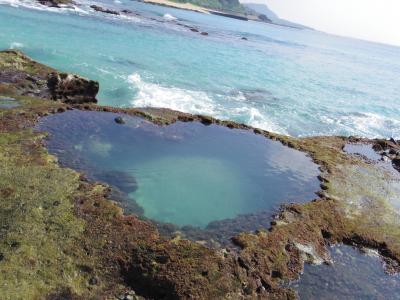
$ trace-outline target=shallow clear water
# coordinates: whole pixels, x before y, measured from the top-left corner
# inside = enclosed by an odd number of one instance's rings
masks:
[[[392,276],[384,273],[383,265],[380,258],[372,252],[368,255],[362,254],[358,250],[351,247],[345,245],[332,247],[331,254],[333,261],[333,266],[324,265],[314,266],[306,265],[304,272],[299,281],[291,286],[296,289],[301,299],[328,299],[333,300],[352,299],[400,299],[400,279],[399,275]]]
[[[9,109],[18,107],[20,105],[16,100],[16,99],[8,97],[4,97],[0,96],[0,109]]]
[[[221,118],[232,119],[266,129],[295,136],[308,135],[358,135],[370,137],[400,137],[400,48],[333,36],[314,31],[294,29],[207,15],[144,4],[126,0],[112,2],[104,0],[105,6],[117,9],[127,8],[139,12],[140,16],[119,17],[93,12],[88,6],[95,1],[88,1],[76,11],[49,9],[35,5],[29,0],[0,0],[0,48],[20,48],[36,59],[62,70],[75,72],[100,81],[100,103],[121,106],[162,106],[189,112],[209,114]],[[193,26],[209,33],[207,38],[176,23]],[[175,16],[179,21],[169,21],[162,16],[167,13]],[[36,8],[28,9],[22,7],[20,3]],[[249,41],[240,39],[245,36]]]
[[[367,158],[371,160],[376,161],[380,160],[382,158],[372,147],[372,145],[368,144],[363,144],[359,143],[357,144],[346,144],[343,150],[348,153],[353,154],[365,156]]]
[[[305,154],[284,146],[279,143],[254,134],[250,131],[234,130],[214,125],[206,126],[200,123],[177,123],[167,126],[161,127],[135,117],[124,117],[126,124],[120,125],[113,121],[117,114],[96,112],[70,111],[65,113],[46,117],[40,123],[38,129],[47,131],[51,134],[48,143],[49,150],[58,156],[62,164],[88,173],[90,177],[110,183],[116,182],[120,189],[129,194],[130,199],[143,208],[145,216],[157,221],[172,223],[179,226],[189,225],[203,228],[213,221],[234,218],[241,214],[276,211],[280,203],[308,201],[314,199],[314,192],[319,189],[318,168]],[[258,224],[253,224],[255,230]]]

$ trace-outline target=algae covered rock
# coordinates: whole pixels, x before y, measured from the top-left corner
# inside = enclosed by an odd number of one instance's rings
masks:
[[[112,171],[106,171],[98,173],[97,172],[94,176],[96,179],[109,184],[116,187],[121,191],[125,193],[131,193],[135,191],[138,187],[137,183],[135,178],[129,174],[125,172],[119,171],[114,171],[116,170]]]
[[[64,102],[73,104],[86,103],[96,103],[97,101],[96,96],[99,90],[99,83],[95,81],[84,78],[77,75],[70,74],[64,73],[53,73],[48,75],[47,85],[49,89],[52,99],[57,100],[61,100]]]
[[[19,51],[0,51],[0,93],[4,99],[15,99],[20,105],[16,110],[0,109],[0,216],[2,220],[0,251],[0,299],[136,299],[264,299],[295,299],[297,294],[285,283],[298,279],[305,262],[320,263],[330,261],[326,245],[342,243],[375,249],[383,256],[387,271],[396,272],[400,269],[400,239],[398,211],[391,201],[398,199],[397,176],[381,169],[381,165],[343,152],[344,145],[352,139],[341,137],[311,137],[296,139],[271,133],[228,121],[220,121],[214,118],[181,113],[165,109],[125,109],[82,104],[86,102],[94,102],[98,89],[98,83],[75,75],[64,74],[34,61]],[[87,180],[84,176],[66,168],[61,168],[55,158],[44,149],[46,133],[34,131],[33,127],[40,116],[62,112],[70,108],[114,112],[139,116],[161,125],[180,121],[185,122],[198,121],[205,125],[216,124],[230,128],[246,129],[307,153],[320,165],[320,181],[326,188],[318,193],[318,199],[302,204],[289,204],[283,207],[268,226],[256,232],[243,232],[231,238],[234,244],[225,248],[206,248],[202,243],[182,239],[178,233],[174,238],[162,237],[154,224],[142,218],[125,213],[117,203],[138,186],[130,174],[113,171],[90,175],[114,184],[118,188],[111,191],[109,187]],[[376,140],[367,142],[382,154],[388,155],[394,165],[400,166],[398,141]],[[111,147],[99,139],[93,138],[88,141],[94,155],[106,155]]]
[[[0,52],[0,84],[7,85],[8,88],[12,89],[15,94],[25,96],[32,96],[46,99],[59,100],[70,104],[93,103],[97,103],[96,96],[99,90],[99,86],[98,82],[81,77],[77,75],[65,73],[61,73],[49,67],[36,62],[18,50],[6,50]]]
[[[99,12],[115,15],[120,15],[120,13],[116,11],[96,5],[91,5],[90,7],[96,11]]]

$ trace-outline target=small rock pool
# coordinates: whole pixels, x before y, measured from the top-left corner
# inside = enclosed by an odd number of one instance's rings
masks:
[[[214,231],[226,231],[228,235],[245,230],[253,230],[269,225],[271,212],[276,212],[281,203],[311,201],[315,196],[315,192],[319,190],[318,167],[303,153],[289,148],[250,131],[231,129],[216,125],[206,126],[197,122],[179,122],[166,126],[159,126],[138,117],[123,116],[125,124],[116,124],[115,119],[120,115],[112,113],[73,110],[43,118],[36,128],[50,133],[47,145],[50,152],[58,157],[62,165],[84,172],[92,179],[105,182],[115,187],[119,195],[125,195],[136,213],[159,223],[161,227],[195,232]]]
[[[0,109],[9,109],[17,107],[20,105],[17,101],[16,99],[9,97],[0,96]]]
[[[365,254],[352,247],[344,245],[339,245],[331,248],[332,265],[320,265],[316,266],[310,265],[305,266],[304,274],[302,274],[299,281],[292,284],[292,286],[298,293],[300,299],[327,299],[331,300],[354,299],[400,299],[400,279],[399,275],[391,275],[385,274],[380,257],[374,252],[368,249]]]

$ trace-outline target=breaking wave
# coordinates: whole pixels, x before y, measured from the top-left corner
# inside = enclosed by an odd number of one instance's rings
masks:
[[[128,81],[132,87],[137,89],[137,94],[135,98],[132,102],[133,105],[139,107],[162,107],[193,113],[201,113],[211,115],[215,115],[217,111],[217,105],[205,92],[197,91],[192,91],[174,87],[164,87],[159,84],[144,82],[139,74],[136,73],[128,76]]]
[[[330,125],[330,127],[336,130],[333,132],[325,132],[322,134],[330,135],[334,134],[345,135],[354,135],[372,138],[378,138],[385,137],[383,138],[393,137],[399,140],[400,136],[400,120],[383,116],[375,113],[367,112],[360,112],[356,113],[348,113],[334,118],[327,116],[320,116],[323,123]]]
[[[136,90],[136,96],[130,103],[136,107],[147,107],[168,108],[184,112],[196,114],[203,114],[213,116],[222,119],[230,119],[249,124],[249,125],[278,133],[287,134],[286,130],[270,120],[256,108],[247,106],[243,102],[242,97],[234,96],[224,96],[231,105],[236,105],[232,109],[228,109],[219,101],[214,101],[212,97],[216,95],[210,95],[203,91],[195,91],[174,87],[166,87],[155,83],[145,82],[139,74],[135,73],[128,76],[127,80],[131,88]],[[216,98],[220,98],[223,96],[218,94]]]
[[[163,17],[165,20],[172,21],[177,20],[177,18],[170,14],[164,14]]]
[[[20,49],[24,47],[24,44],[17,42],[13,42],[11,43],[9,48],[12,49]]]
[[[50,7],[41,4],[36,1],[28,0],[0,0],[0,5],[9,5],[13,7],[23,7],[37,10],[54,12],[59,13],[66,12],[66,11],[79,13],[82,14],[88,14],[88,12],[75,5],[63,5],[65,6],[60,5],[61,7],[62,8]]]

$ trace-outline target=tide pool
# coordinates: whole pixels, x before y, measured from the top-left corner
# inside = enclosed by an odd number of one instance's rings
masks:
[[[75,10],[47,8],[28,0],[0,0],[0,48],[12,48],[21,49],[33,58],[61,70],[78,73],[100,82],[99,103],[123,107],[140,106],[166,107],[192,113],[201,113],[224,119],[231,119],[275,132],[297,136],[324,135],[358,135],[368,137],[400,137],[400,48],[396,47],[334,36],[311,30],[301,30],[253,22],[248,22],[145,4],[133,1],[81,1]],[[139,14],[115,16],[94,12],[90,7],[91,3],[118,10],[129,9]],[[210,34],[206,37],[191,31],[182,25],[194,27]],[[167,14],[176,18],[163,17]]]
[[[308,201],[314,199],[314,192],[319,190],[318,167],[304,154],[249,131],[228,128],[215,125],[206,126],[198,122],[185,123],[179,122],[166,126],[158,126],[137,117],[124,116],[125,124],[118,124],[113,120],[119,115],[111,113],[76,111],[71,111],[43,118],[37,129],[49,132],[48,147],[50,152],[58,156],[62,165],[74,168],[87,174],[92,179],[113,184],[127,195],[134,206],[141,206],[143,216],[157,222],[174,224],[179,227],[188,226],[206,228],[211,222],[237,218],[241,215],[257,213],[266,213],[270,221],[270,212],[276,212],[280,204],[284,203]],[[259,223],[253,223],[252,230],[258,229]]]
[[[392,275],[385,274],[382,261],[376,252],[369,250],[363,253],[356,249],[349,246],[342,245],[331,247],[332,265],[322,265],[316,266],[306,265],[305,269],[298,282],[292,285],[297,291],[301,299],[328,299],[333,300],[338,299],[400,299],[400,277],[397,275]]]

